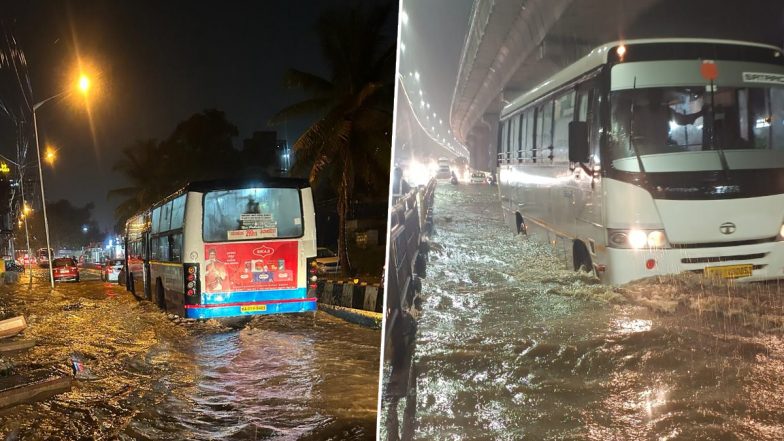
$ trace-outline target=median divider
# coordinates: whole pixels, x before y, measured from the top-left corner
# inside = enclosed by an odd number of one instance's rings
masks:
[[[355,283],[351,281],[331,280],[322,280],[317,283],[316,294],[320,309],[354,323],[380,329],[383,317],[383,287],[379,284]]]

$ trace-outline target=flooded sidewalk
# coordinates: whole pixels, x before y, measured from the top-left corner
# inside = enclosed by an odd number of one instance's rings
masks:
[[[29,323],[24,336],[38,341],[36,346],[11,358],[18,373],[46,367],[70,374],[72,358],[80,361],[85,370],[75,378],[72,390],[42,402],[20,405],[0,412],[0,436],[24,439],[255,439],[375,439],[380,331],[353,325],[321,312],[314,315],[257,316],[239,329],[227,328],[218,323],[172,320],[149,302],[139,302],[121,286],[93,280],[57,285],[52,293],[43,277],[36,277],[30,291],[25,278],[17,285],[0,287],[0,318],[23,314]]]
[[[503,222],[495,187],[440,185],[435,198],[435,227],[427,278],[423,279],[421,316],[418,321],[411,396],[416,408],[407,414],[414,439],[480,439],[497,440],[718,439],[779,440],[784,432],[784,342],[782,338],[784,288],[777,283],[755,284],[713,283],[694,275],[643,280],[618,288],[601,285],[596,278],[564,269],[548,246],[515,234]]]

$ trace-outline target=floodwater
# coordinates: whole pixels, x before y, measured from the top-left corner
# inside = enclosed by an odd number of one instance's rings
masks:
[[[58,284],[51,294],[46,281],[36,275],[30,292],[26,283],[11,287],[0,287],[0,318],[24,313],[30,323],[24,337],[37,339],[37,346],[25,353],[12,357],[18,373],[43,367],[68,372],[72,356],[80,360],[86,369],[76,377],[72,391],[43,402],[18,406],[0,413],[0,437],[11,439],[190,439],[358,440],[375,439],[380,332],[350,324],[320,311],[316,314],[256,317],[239,329],[226,328],[213,321],[193,323],[173,321],[148,302],[139,302],[120,286],[89,279],[83,272],[82,282]]]
[[[784,290],[778,283],[734,285],[708,283],[696,275],[639,281],[619,288],[602,287],[595,278],[565,270],[547,246],[514,234],[504,225],[495,187],[439,185],[435,200],[435,229],[427,279],[423,281],[423,305],[418,327],[415,362],[415,439],[583,440],[638,439],[676,440],[771,440],[784,438],[784,344],[782,337]]]

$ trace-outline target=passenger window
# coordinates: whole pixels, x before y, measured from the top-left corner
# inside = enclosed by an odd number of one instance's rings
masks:
[[[537,143],[536,143],[540,158],[544,159],[549,156],[549,151],[547,150],[552,144],[552,120],[553,102],[548,100],[539,107],[537,119]]]
[[[526,136],[527,130],[526,124],[525,113],[521,113],[519,116],[519,122],[520,128],[519,132],[518,149],[518,162],[522,162],[523,159],[527,159],[528,155],[526,154],[524,141]]]
[[[568,128],[569,122],[573,121],[574,115],[574,104],[575,92],[571,91],[555,99],[554,111],[553,123],[554,121],[553,138],[553,143],[554,149],[553,153],[555,161],[568,161]]]

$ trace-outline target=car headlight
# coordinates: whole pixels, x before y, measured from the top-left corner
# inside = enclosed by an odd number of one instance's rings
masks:
[[[627,230],[613,229],[609,229],[608,234],[610,247],[619,248],[629,248],[633,249],[652,248],[668,248],[669,246],[666,236],[663,230],[647,230],[631,229]]]

